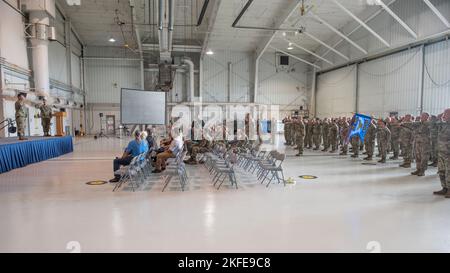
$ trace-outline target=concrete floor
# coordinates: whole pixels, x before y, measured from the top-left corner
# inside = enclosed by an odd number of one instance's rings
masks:
[[[111,178],[112,158],[120,154],[127,141],[116,139],[88,139],[76,140],[74,153],[0,175],[0,252],[36,251],[69,252],[74,247],[83,252],[110,251],[173,252],[369,252],[373,246],[383,252],[450,252],[450,200],[432,195],[432,191],[440,188],[435,168],[428,170],[426,176],[421,178],[409,175],[410,170],[398,168],[398,161],[382,165],[362,165],[362,160],[310,151],[302,158],[295,158],[293,149],[287,148],[288,158],[284,165],[286,177],[293,177],[298,183],[286,187],[276,184],[267,189],[242,171],[238,171],[239,190],[224,187],[218,192],[209,184],[210,178],[203,166],[188,166],[191,179],[188,191],[181,192],[175,180],[164,193],[160,176],[154,178],[136,193],[126,189],[113,193],[111,185],[89,186],[84,183],[94,180]],[[317,175],[317,180],[301,180],[298,175]]]

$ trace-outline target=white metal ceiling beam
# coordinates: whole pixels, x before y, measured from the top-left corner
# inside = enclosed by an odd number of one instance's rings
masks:
[[[339,45],[344,41],[345,41],[345,39],[341,39],[330,48],[329,46],[328,49],[323,55],[322,53],[322,57],[324,57]],[[367,23],[379,15],[379,14],[385,9],[381,8],[364,21],[366,23]],[[361,25],[357,25],[347,36],[353,35],[352,34],[354,33],[362,27]],[[396,0],[392,0],[392,1],[388,3],[388,7],[389,6],[396,2]]]
[[[436,6],[432,4],[430,0],[423,0],[425,3],[435,14],[445,25],[448,28],[450,28],[450,23],[447,19],[436,7]]]
[[[339,0],[331,0],[338,6],[346,13],[355,20],[368,31],[374,36],[382,42],[386,47],[390,47],[390,44],[377,33],[364,22],[360,19],[354,14],[339,2],[337,1]]]
[[[412,36],[416,39],[418,38],[418,35],[394,12],[381,0],[379,1],[375,2],[384,8],[394,19],[408,31],[411,35]]]
[[[302,3],[302,1],[300,0],[295,0],[289,5],[281,16],[277,17],[278,18],[274,26],[277,29],[281,27],[287,20],[299,7]],[[276,35],[278,31],[272,31],[274,32],[270,35],[264,38],[258,45],[262,45],[256,49],[256,60],[258,61],[270,44]]]
[[[302,33],[307,36],[313,40],[319,43],[327,48],[331,51],[332,51],[343,58],[348,61],[350,60],[349,57],[346,56],[334,48],[330,46],[324,42],[317,38],[313,35],[305,31]]]
[[[334,63],[324,58],[309,50],[285,38],[283,38],[285,41],[302,50],[314,56],[319,59],[332,65],[334,65]]]
[[[356,48],[365,54],[368,54],[368,52],[352,40],[344,34],[338,30],[326,21],[320,17],[316,14],[312,12],[310,14],[316,19],[320,22],[326,26],[334,32],[343,38]]]
[[[210,37],[214,27],[216,20],[218,12],[221,2],[221,0],[215,0],[214,3],[211,14],[208,20],[208,24],[207,31],[204,38],[201,50],[201,58],[202,60],[208,48]]]
[[[305,60],[301,58],[291,54],[285,51],[281,50],[269,45],[269,47],[275,50],[276,51],[280,52],[284,54],[300,61],[314,67],[319,69],[320,71],[321,67]]]

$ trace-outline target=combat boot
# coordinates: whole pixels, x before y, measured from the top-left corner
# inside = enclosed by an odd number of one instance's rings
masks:
[[[438,163],[436,162],[434,162],[430,164],[427,166],[433,167],[437,167],[438,165]]]
[[[450,191],[447,191],[446,196],[445,194],[445,198],[450,198]]]
[[[448,193],[448,189],[447,188],[443,188],[443,189],[439,191],[433,192],[434,195],[439,195],[444,196]]]
[[[360,156],[353,154],[355,155],[350,156],[353,158],[358,158]]]
[[[294,156],[299,157],[303,155],[303,153],[299,153]]]
[[[342,152],[338,155],[347,155],[347,153],[346,152]]]
[[[374,159],[370,156],[368,156],[362,160],[368,161],[372,161]]]
[[[22,140],[20,141],[24,140],[28,140],[29,139],[20,134],[18,134],[19,138],[19,140]]]
[[[411,166],[411,164],[409,163],[404,163],[398,166],[401,166],[399,167],[406,168],[410,168]]]
[[[394,160],[398,160],[398,156],[395,155],[391,157],[388,159]]]
[[[415,170],[417,171],[411,173],[411,175],[417,175],[421,172],[419,170]]]
[[[382,163],[386,163],[386,159],[382,158],[384,159],[382,159],[377,162]]]

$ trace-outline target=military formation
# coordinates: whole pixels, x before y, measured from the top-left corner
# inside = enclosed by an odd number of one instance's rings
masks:
[[[430,167],[437,167],[442,189],[433,193],[450,199],[450,162],[449,158],[450,150],[450,108],[437,116],[432,116],[427,113],[422,113],[418,118],[408,114],[402,117],[390,117],[384,120],[373,118],[368,128],[363,141],[356,135],[348,138],[352,122],[352,118],[338,118],[312,119],[290,116],[283,119],[284,128],[285,145],[294,147],[298,152],[295,156],[302,156],[305,148],[317,151],[323,146],[322,152],[338,153],[343,156],[348,155],[351,147],[351,158],[359,158],[362,153],[366,156],[362,160],[373,161],[376,155],[379,163],[383,164],[390,160],[403,159],[399,167],[410,169],[414,161],[417,169],[410,174],[421,177],[425,175],[425,171]]]
[[[18,98],[15,104],[15,120],[17,128],[17,133],[19,140],[28,140],[25,136],[25,126],[27,122],[28,112],[27,108],[25,103],[26,93],[18,93]],[[47,98],[42,98],[42,104],[35,104],[36,107],[40,112],[38,116],[41,120],[41,124],[43,129],[44,135],[45,137],[51,136],[50,131],[51,124],[51,120],[53,115],[52,108],[51,106],[47,104]]]

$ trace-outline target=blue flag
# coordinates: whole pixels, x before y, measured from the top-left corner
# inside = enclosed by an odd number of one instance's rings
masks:
[[[371,117],[360,114],[355,114],[352,120],[352,122],[349,133],[348,139],[355,135],[358,135],[361,141],[364,142],[364,139],[368,129],[371,123],[372,119]]]

